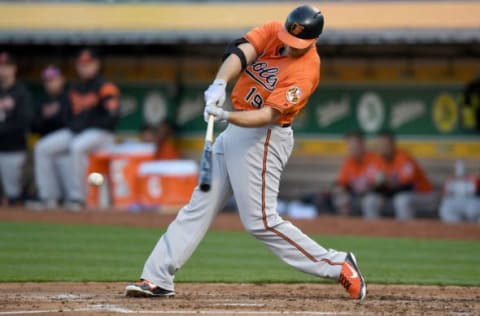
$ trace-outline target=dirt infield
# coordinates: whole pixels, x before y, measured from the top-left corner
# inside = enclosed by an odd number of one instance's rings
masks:
[[[156,315],[190,315],[194,314],[209,315],[465,315],[478,315],[480,311],[480,288],[424,286],[396,286],[372,285],[369,289],[369,294],[365,302],[350,301],[339,285],[311,284],[271,284],[265,285],[243,284],[177,284],[177,297],[165,299],[150,299],[128,298],[123,296],[124,283],[9,283],[0,285],[0,315],[31,314],[48,314],[61,313],[69,315],[149,314]]]
[[[123,297],[124,283],[0,283],[0,315],[40,315],[51,314],[84,315],[140,314],[153,315],[357,315],[480,315],[480,287],[385,285],[370,284],[367,299],[362,302],[351,301],[340,286],[335,284],[177,284],[177,297],[168,299],[136,299]],[[401,223],[391,220],[367,221],[356,218],[320,217],[314,220],[293,221],[305,232],[321,234],[427,238],[442,239],[480,240],[480,227],[476,225],[447,225],[431,220],[424,220]],[[34,212],[21,209],[2,209],[0,213],[0,221],[30,221],[56,223],[78,223],[98,225],[115,225],[139,227],[165,227],[175,216],[154,213],[96,212],[70,213],[62,211]],[[221,230],[242,230],[242,226],[237,214],[220,214],[214,223],[212,229]]]
[[[389,237],[400,237],[442,239],[473,240],[480,240],[480,225],[470,224],[444,224],[436,220],[420,220],[401,222],[391,219],[372,220],[368,221],[360,218],[348,217],[321,216],[311,220],[292,220],[300,229],[309,234],[345,235],[356,236]],[[88,211],[77,213],[62,211],[56,211],[36,212],[23,209],[1,209],[0,214],[0,221],[29,221],[55,223],[91,224],[98,225],[115,225],[135,227],[164,228],[174,219],[175,215],[151,212],[133,213],[114,211]],[[212,225],[212,230],[243,230],[238,214],[228,213],[220,213]]]

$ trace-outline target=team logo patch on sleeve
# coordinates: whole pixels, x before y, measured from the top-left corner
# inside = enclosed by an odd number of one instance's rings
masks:
[[[298,87],[292,86],[287,90],[286,97],[288,101],[289,102],[295,104],[300,100],[302,93],[300,89]]]

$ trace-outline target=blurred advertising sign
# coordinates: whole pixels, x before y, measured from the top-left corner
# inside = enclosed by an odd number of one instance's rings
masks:
[[[470,134],[461,129],[460,118],[461,105],[459,105],[461,86],[440,85],[341,85],[321,84],[310,100],[307,106],[294,122],[294,128],[297,134],[341,135],[349,130],[358,129],[363,131],[367,134],[373,134],[383,129],[390,129],[400,135],[413,136],[462,136]],[[203,89],[199,87],[192,87],[185,90],[181,97],[177,112],[177,122],[184,132],[200,133],[205,129],[202,116],[203,110]]]
[[[367,134],[373,134],[383,129],[390,129],[399,135],[417,137],[474,136],[474,132],[462,129],[461,118],[462,107],[460,103],[462,86],[458,85],[410,84],[363,85],[355,84],[325,84],[320,85],[301,114],[295,119],[294,128],[297,135],[316,136],[340,136],[349,130],[361,130]],[[175,120],[181,132],[190,135],[204,134],[205,125],[203,118],[203,92],[207,85],[196,84],[186,85],[179,89],[175,89],[172,84],[120,84],[121,96],[121,117],[118,128],[119,132],[135,132],[145,123],[154,125],[166,118]],[[37,93],[40,86],[33,84],[31,89]],[[224,108],[232,108],[228,98]],[[217,124],[220,130],[222,124]]]
[[[305,111],[304,118],[295,123],[295,129],[297,133],[338,135],[350,130],[356,129],[361,130],[367,134],[373,134],[383,129],[389,129],[400,135],[415,136],[467,135],[468,133],[462,130],[459,122],[461,107],[459,103],[461,87],[457,86],[413,85],[370,85],[366,86],[356,85],[330,85],[326,84],[320,86],[311,99]]]

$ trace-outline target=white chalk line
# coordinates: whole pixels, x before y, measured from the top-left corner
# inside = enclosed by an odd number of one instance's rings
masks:
[[[217,306],[234,307],[265,307],[266,304],[250,303],[214,303],[216,304],[212,304],[212,306]]]
[[[0,315],[16,315],[33,314],[39,314],[59,312],[59,310],[37,310],[35,311],[4,311],[0,312]]]
[[[63,313],[86,312],[112,312],[122,314],[147,314],[170,315],[174,314],[183,315],[192,315],[196,314],[205,315],[351,315],[351,313],[343,312],[330,312],[308,311],[243,311],[221,310],[158,310],[154,311],[150,310],[132,310],[113,305],[93,305],[85,308],[81,308],[65,310],[65,309],[40,310],[30,311],[32,310],[20,311],[0,311],[0,315],[13,315],[57,313],[61,312]]]
[[[42,300],[42,301],[49,300],[47,301],[54,300],[54,301],[65,300],[78,302],[87,301],[91,301],[91,299],[96,297],[109,298],[115,298],[122,297],[125,295],[117,294],[93,293],[89,294],[82,294],[78,295],[74,294],[69,294],[47,295],[37,295],[33,294],[28,296],[29,299]],[[14,300],[16,300],[16,294],[6,294],[3,298]]]

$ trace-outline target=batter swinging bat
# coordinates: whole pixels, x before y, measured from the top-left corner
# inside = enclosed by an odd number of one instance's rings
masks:
[[[200,165],[199,182],[200,191],[207,192],[210,190],[212,178],[212,147],[213,137],[214,117],[213,115],[209,115],[206,133],[205,142]]]

